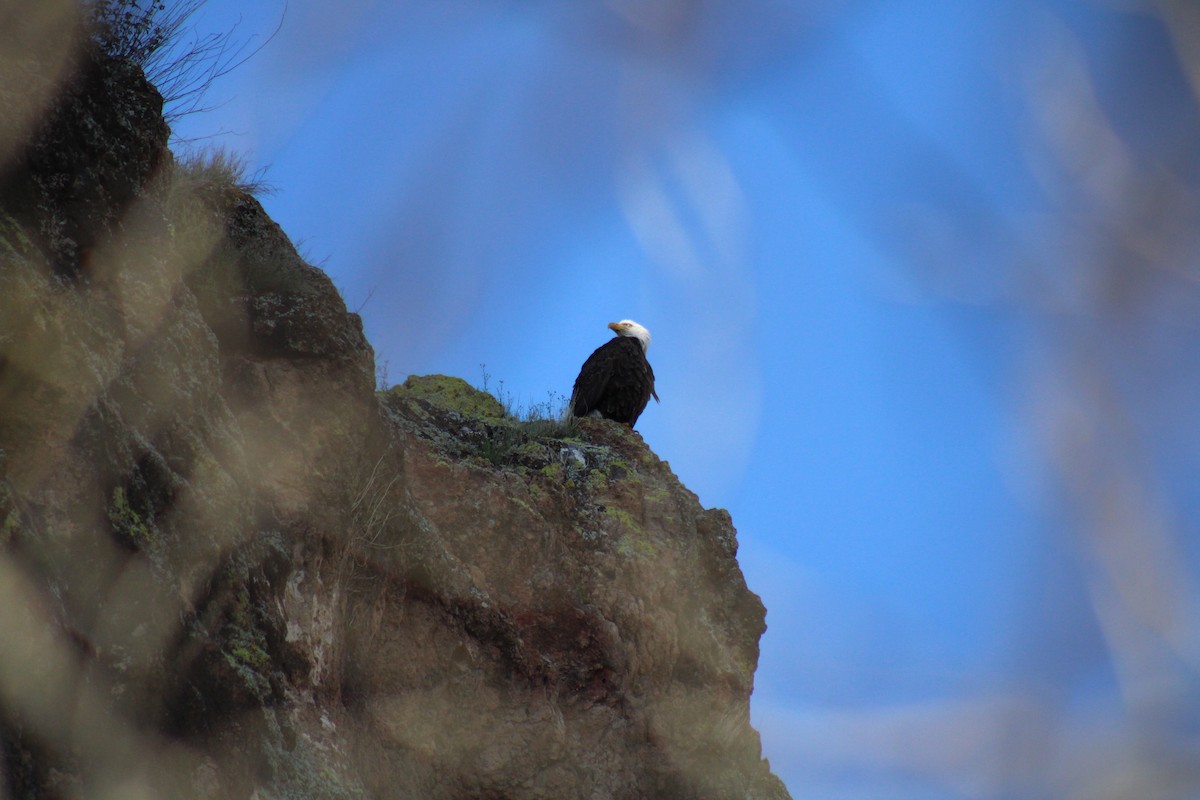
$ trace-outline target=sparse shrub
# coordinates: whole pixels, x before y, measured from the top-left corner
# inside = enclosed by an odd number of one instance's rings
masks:
[[[386,359],[376,361],[376,392],[385,392],[391,385],[389,378],[389,361]],[[361,307],[354,312],[361,313]]]
[[[230,190],[254,195],[269,194],[275,189],[264,180],[265,168],[260,168],[252,172],[246,158],[223,147],[215,147],[187,153],[177,159],[174,178],[178,187],[206,194],[211,193],[220,194]]]
[[[577,421],[569,412],[567,398],[559,392],[549,391],[545,400],[523,406],[505,388],[503,380],[498,382],[495,392],[489,390],[491,376],[485,365],[481,364],[482,380],[480,390],[495,397],[505,411],[502,424],[489,427],[486,439],[480,444],[479,454],[494,465],[499,466],[509,461],[514,451],[530,441],[542,439],[563,439],[575,436],[578,431]]]
[[[494,466],[502,466],[511,456],[514,451],[529,439],[517,426],[507,422],[497,425],[487,428],[485,438],[479,443],[478,450],[479,455]]]
[[[351,505],[351,514],[353,522],[353,534],[351,545],[355,548],[388,549],[400,546],[383,540],[396,511],[396,502],[392,492],[400,478],[399,473],[391,472],[385,456],[381,455],[356,488]]]
[[[194,0],[189,3],[177,4],[173,7],[184,13],[180,19],[176,9],[168,16],[165,2],[147,2],[143,0],[89,0],[85,6],[89,14],[90,30],[93,37],[107,53],[115,57],[129,59],[144,67],[177,31],[178,27],[204,0]]]
[[[164,116],[169,124],[186,115],[207,109],[202,103],[205,94],[215,80],[227,74],[253,56],[274,37],[275,32],[247,53],[251,40],[236,44],[232,31],[199,35],[188,23],[205,0],[175,0],[169,3],[164,0],[85,0],[86,18],[90,35],[109,55],[130,60],[143,68],[149,81],[157,87],[164,99]]]
[[[525,438],[550,438],[559,439],[572,437],[579,431],[574,416],[569,413],[569,398],[559,392],[548,389],[545,400],[523,406],[505,389],[504,380],[499,381],[495,392],[491,392],[489,388],[491,377],[485,365],[481,364],[482,379],[481,390],[494,396],[503,407],[505,418],[516,422],[525,434]]]
[[[577,418],[570,413],[568,397],[558,392],[548,390],[546,399],[538,403],[532,403],[521,415],[521,422],[534,438],[566,439],[576,436],[578,432]]]
[[[192,152],[175,160],[170,176],[165,203],[165,212],[170,232],[170,255],[181,274],[191,275],[202,271],[214,285],[226,285],[235,278],[229,267],[229,260],[219,246],[225,234],[225,223],[230,209],[246,194],[262,193],[271,190],[261,179],[261,171],[249,176],[245,159],[221,148]]]

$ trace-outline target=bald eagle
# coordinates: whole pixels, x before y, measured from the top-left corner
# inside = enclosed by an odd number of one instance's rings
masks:
[[[578,417],[597,416],[627,424],[632,428],[652,396],[659,401],[655,391],[653,371],[645,355],[650,343],[650,333],[646,328],[629,319],[607,325],[618,335],[594,351],[584,363],[574,385],[570,403],[571,414]]]

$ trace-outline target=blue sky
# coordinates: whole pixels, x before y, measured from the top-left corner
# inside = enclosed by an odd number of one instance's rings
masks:
[[[1098,352],[1129,404],[1130,427],[1154,484],[1120,478],[1127,451],[1095,449],[1138,518],[1122,529],[1137,541],[1152,520],[1167,520],[1147,549],[1177,555],[1179,590],[1163,602],[1187,607],[1195,598],[1194,494],[1187,485],[1198,435],[1188,413],[1200,366],[1186,345],[1194,294],[1165,288],[1152,323],[1121,332],[1106,328],[1088,258],[1105,256],[1105,237],[1088,233],[1114,200],[1103,189],[1195,135],[1195,99],[1159,21],[1121,4],[1019,0],[801,3],[765,0],[460,3],[290,0],[278,33],[256,56],[211,87],[212,110],[183,118],[175,133],[243,154],[277,190],[263,202],[310,260],[326,269],[363,321],[389,380],[438,371],[497,386],[525,404],[568,392],[582,359],[609,336],[606,322],[631,317],[649,327],[660,398],[639,421],[639,432],[708,506],[728,507],[739,530],[742,569],[770,610],[752,709],[768,758],[796,797],[1010,797],[1063,778],[1034,756],[1009,765],[1016,742],[1043,736],[1047,754],[1082,773],[1127,736],[1132,705],[1120,654],[1158,652],[1113,643],[1123,612],[1101,613],[1108,579],[1122,583],[1101,542],[1092,558],[1086,516],[1071,506],[1055,448],[1092,407],[1072,376],[1073,354]],[[283,4],[208,0],[196,24],[257,46],[277,24]],[[1189,645],[1163,633],[1162,675],[1184,686],[1181,717],[1200,709]],[[1095,108],[1112,130],[1079,134]],[[1140,591],[1117,593],[1136,612]]]

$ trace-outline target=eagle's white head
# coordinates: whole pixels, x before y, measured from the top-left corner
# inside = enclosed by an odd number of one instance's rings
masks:
[[[650,344],[651,338],[650,332],[643,326],[631,320],[626,319],[622,321],[609,323],[608,327],[612,330],[619,336],[636,338],[641,344],[643,349],[643,353],[647,352]]]

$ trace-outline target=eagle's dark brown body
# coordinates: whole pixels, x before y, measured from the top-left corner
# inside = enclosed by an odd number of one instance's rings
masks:
[[[633,426],[646,406],[651,396],[657,397],[654,387],[654,373],[637,338],[626,336],[617,336],[595,350],[584,363],[574,385],[571,401],[571,412],[579,417],[597,414],[605,418]]]

